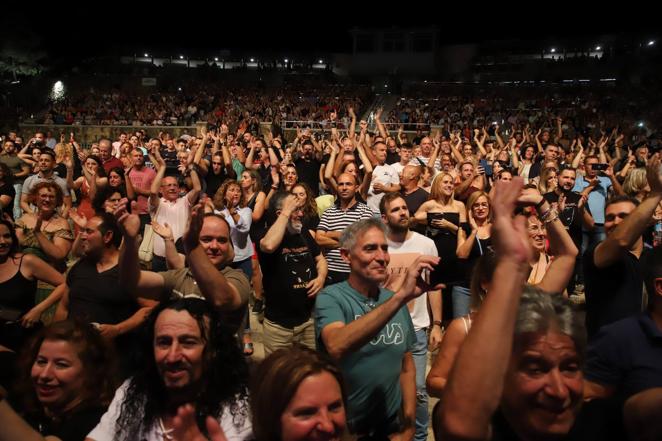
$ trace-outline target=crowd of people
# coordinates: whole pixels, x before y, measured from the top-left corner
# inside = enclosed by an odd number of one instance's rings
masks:
[[[625,88],[606,84],[599,86],[582,85],[550,86],[540,85],[496,86],[476,85],[472,87],[460,88],[442,84],[422,83],[406,87],[396,105],[384,117],[384,122],[393,128],[403,124],[407,130],[416,130],[417,126],[434,125],[454,127],[498,126],[527,124],[536,127],[553,124],[552,120],[557,117],[563,118],[565,132],[583,131],[588,128],[625,127],[634,127],[641,121],[658,121],[662,113],[662,108],[654,98],[654,90]]]
[[[165,132],[151,139],[140,130],[82,148],[73,136],[9,133],[1,139],[0,185],[0,441],[31,439],[90,440],[426,440],[431,427],[437,439],[661,439],[662,388],[662,160],[657,145],[625,122],[609,126],[568,124],[560,114],[548,119],[509,119],[490,127],[475,120],[413,135],[389,129],[377,111],[374,131],[357,118],[354,106],[317,108],[304,116],[344,122],[330,126],[328,136],[318,137],[312,128],[298,129],[293,141],[249,123],[236,125],[225,119],[243,113],[254,116],[237,96],[229,113],[214,113],[214,99],[202,97],[209,106],[180,102],[180,110],[213,113],[217,119],[199,134],[176,138]],[[262,321],[265,360],[256,362],[251,332],[251,313]],[[441,398],[430,415],[429,396]]]
[[[222,122],[231,126],[249,124],[255,121],[280,123],[287,121],[295,121],[309,124],[330,121],[329,116],[332,110],[336,110],[335,121],[349,123],[347,108],[352,107],[358,111],[368,104],[370,87],[360,85],[344,84],[318,86],[293,84],[272,88],[253,86],[235,87],[201,86],[198,82],[175,89],[158,92],[130,94],[119,90],[107,91],[91,89],[82,94],[73,92],[58,100],[51,100],[46,107],[33,113],[30,121],[41,124],[139,126],[192,126],[199,120],[218,125]]]

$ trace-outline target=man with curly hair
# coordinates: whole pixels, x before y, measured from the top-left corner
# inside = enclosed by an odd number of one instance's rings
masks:
[[[223,325],[216,309],[203,298],[195,295],[179,296],[175,295],[171,300],[163,302],[150,314],[140,352],[144,357],[141,370],[124,382],[116,392],[112,402],[98,425],[88,436],[88,440],[100,441],[123,440],[161,441],[165,439],[174,439],[172,433],[178,409],[185,404],[191,404],[196,410],[196,417],[199,427],[205,427],[205,417],[211,414],[218,422],[228,440],[244,440],[253,439],[247,401],[247,388],[248,368],[230,329]]]

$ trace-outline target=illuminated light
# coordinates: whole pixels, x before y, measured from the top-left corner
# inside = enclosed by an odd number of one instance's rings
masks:
[[[553,53],[557,52],[556,51],[556,49],[555,48],[551,48],[550,52]]]
[[[650,40],[647,44],[648,46],[652,46],[656,43],[655,42],[654,40]]]
[[[179,57],[180,59],[184,59],[184,56],[180,55]]]
[[[182,90],[180,86],[178,89],[178,91],[180,91],[181,93]]]
[[[149,55],[150,54],[146,53],[145,52],[144,57],[149,57]]]
[[[251,63],[255,61],[254,58],[251,58],[250,61]]]
[[[601,46],[596,46],[595,49],[596,51],[600,51],[602,49]]]
[[[57,80],[54,84],[51,91],[50,98],[54,101],[58,101],[64,98],[65,96],[65,89],[64,85],[61,81]]]
[[[284,60],[285,63],[288,63],[289,61],[286,57]]]
[[[642,128],[644,127],[644,123],[643,122],[639,122],[638,125],[638,127]]]
[[[318,64],[322,64],[323,62],[323,60],[321,59],[317,61],[320,63]]]
[[[219,61],[218,57],[215,57],[214,59],[215,61]]]

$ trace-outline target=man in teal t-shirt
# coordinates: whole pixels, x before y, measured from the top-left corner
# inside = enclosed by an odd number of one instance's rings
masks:
[[[438,257],[422,256],[413,262],[400,289],[395,293],[380,287],[387,277],[389,257],[384,225],[379,219],[372,218],[355,222],[344,231],[340,240],[341,256],[349,264],[351,272],[348,280],[325,288],[317,297],[314,312],[317,342],[320,349],[326,352],[339,363],[347,386],[347,415],[348,427],[353,434],[382,438],[400,432],[408,438],[413,437],[416,402],[415,369],[411,353],[415,340],[414,329],[406,306],[408,302],[429,289],[420,278],[421,272],[438,263]]]

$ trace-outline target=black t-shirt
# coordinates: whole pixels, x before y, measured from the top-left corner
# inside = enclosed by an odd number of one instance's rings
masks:
[[[421,188],[417,188],[414,192],[407,194],[401,190],[400,193],[403,198],[407,204],[409,211],[411,216],[413,216],[423,203],[429,199],[429,193]]]
[[[594,255],[597,245],[587,250],[583,257],[586,301],[586,326],[589,339],[595,336],[600,327],[642,312],[643,278],[639,259],[628,251],[615,263],[605,268],[597,268],[594,263]]]
[[[322,163],[313,158],[307,162],[304,158],[300,158],[295,161],[295,165],[298,176],[298,180],[305,183],[309,186],[315,197],[318,197],[319,187],[319,171]]]
[[[225,166],[223,166],[220,174],[214,174],[212,170],[210,169],[204,179],[206,186],[205,192],[208,196],[213,198],[217,191],[225,180],[230,179],[235,179],[237,176],[230,176],[227,172]]]
[[[8,204],[2,208],[2,213],[7,213],[13,220],[13,207],[14,199],[16,195],[13,185],[7,184],[3,184],[0,188],[0,196],[6,195],[11,197],[12,201]]]
[[[417,188],[413,193],[406,194],[401,189],[400,193],[407,205],[411,216],[415,216],[414,215],[421,205],[429,199],[429,193],[421,188]],[[420,224],[415,224],[409,227],[420,234],[425,234],[425,226]]]
[[[400,157],[398,152],[391,152],[390,149],[387,153],[386,159],[385,163],[391,165],[389,164],[394,164],[400,161]]]
[[[595,399],[583,404],[569,433],[562,437],[554,437],[560,441],[594,441],[610,439],[618,440],[627,439],[623,429],[621,413],[622,408],[616,400],[610,399]],[[497,410],[492,418],[492,432],[491,441],[517,441],[522,439],[515,432],[500,410]]]
[[[276,251],[270,254],[259,251],[259,258],[263,274],[263,283],[266,300],[265,318],[286,328],[292,328],[301,324],[310,319],[315,299],[308,297],[306,284],[317,277],[317,268],[315,258],[320,255],[321,251],[317,244],[305,227],[300,234],[292,234],[286,232],[280,245]]]
[[[564,210],[559,212],[559,217],[577,247],[581,250],[582,234],[582,210],[578,206],[582,196],[578,193],[570,191],[565,193],[566,198]],[[542,195],[551,205],[558,205],[559,196],[553,191]]]
[[[28,418],[29,424],[44,436],[53,436],[58,438],[63,441],[84,441],[89,433],[94,429],[107,409],[102,406],[91,406],[73,411],[64,418],[60,420],[52,420],[46,417],[33,419]]]
[[[89,323],[110,324],[117,324],[127,319],[136,311],[138,306],[134,297],[122,289],[119,283],[119,265],[101,273],[97,271],[96,264],[88,259],[82,259],[72,267],[67,276],[66,282],[69,288],[69,318],[75,318]]]

